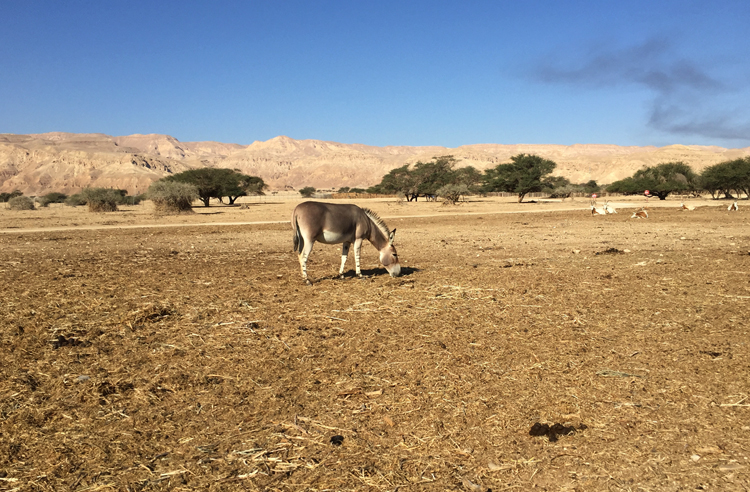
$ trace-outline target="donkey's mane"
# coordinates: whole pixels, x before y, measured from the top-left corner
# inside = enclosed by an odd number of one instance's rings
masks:
[[[367,208],[362,209],[365,213],[377,226],[385,236],[388,239],[390,235],[390,231],[388,227],[384,221],[373,211]]]

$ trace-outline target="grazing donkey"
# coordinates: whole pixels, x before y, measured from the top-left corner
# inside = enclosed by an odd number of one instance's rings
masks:
[[[367,239],[379,252],[380,261],[392,277],[400,275],[400,266],[396,250],[393,244],[395,229],[391,232],[382,219],[374,211],[351,204],[336,204],[308,201],[300,204],[294,209],[291,221],[294,232],[294,249],[298,254],[302,275],[305,281],[310,284],[307,274],[307,260],[316,241],[326,244],[342,244],[342,257],[339,275],[343,277],[344,269],[350,246],[354,244],[356,274],[361,277],[360,262],[360,251],[363,240]]]

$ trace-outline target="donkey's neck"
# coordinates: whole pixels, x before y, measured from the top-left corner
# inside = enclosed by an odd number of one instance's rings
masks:
[[[368,239],[371,243],[377,250],[381,250],[388,246],[389,242],[387,235],[382,231],[378,225],[371,220],[370,233]]]

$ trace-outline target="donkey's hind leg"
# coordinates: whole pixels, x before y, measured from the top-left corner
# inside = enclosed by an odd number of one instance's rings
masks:
[[[306,241],[302,250],[298,255],[302,276],[305,281],[308,285],[312,284],[307,275],[307,261],[312,249],[314,242],[312,241]]]
[[[345,264],[347,260],[348,256],[349,249],[352,243],[348,242],[344,242],[342,246],[342,250],[341,265],[339,273],[340,278],[344,279],[344,274]]]

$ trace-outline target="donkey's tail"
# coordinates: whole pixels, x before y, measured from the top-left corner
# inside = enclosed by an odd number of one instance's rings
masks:
[[[304,247],[304,240],[302,235],[297,221],[296,215],[293,219],[293,224],[294,232],[293,241],[294,251],[301,255]]]

